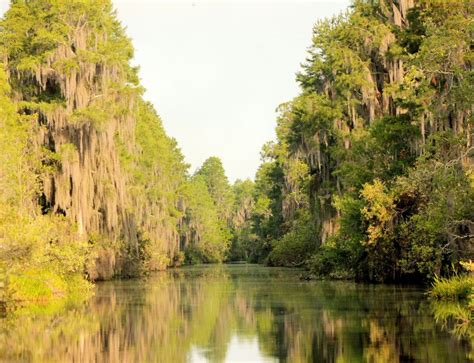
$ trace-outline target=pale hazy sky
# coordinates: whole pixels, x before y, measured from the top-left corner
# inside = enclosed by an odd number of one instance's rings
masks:
[[[306,56],[306,49],[310,45],[313,25],[319,19],[337,14],[347,8],[351,0],[292,0],[280,1],[264,0],[256,1],[206,0],[114,0],[120,20],[127,28],[127,34],[132,38],[135,49],[134,65],[139,65],[142,83],[147,90],[145,98],[153,103],[163,120],[166,132],[177,140],[187,162],[191,164],[191,173],[209,156],[221,157],[230,180],[253,178],[260,161],[260,148],[266,142],[273,139],[277,105],[292,99],[299,92],[294,76]],[[0,0],[0,13],[8,8],[9,0]]]

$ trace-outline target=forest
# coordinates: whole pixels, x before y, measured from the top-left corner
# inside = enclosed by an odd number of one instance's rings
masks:
[[[307,56],[297,76],[301,94],[277,107],[276,139],[262,146],[262,161],[254,180],[228,181],[221,159],[212,155],[193,173],[175,140],[167,135],[157,111],[145,99],[137,68],[132,65],[133,47],[109,0],[14,0],[0,23],[0,273],[0,302],[42,301],[54,298],[87,297],[95,281],[149,275],[152,271],[192,264],[244,261],[272,266],[303,267],[309,279],[349,279],[358,281],[428,283],[457,275],[462,291],[469,291],[473,282],[462,280],[463,271],[473,270],[474,242],[473,50],[474,9],[466,0],[356,0],[345,13],[316,23]]]

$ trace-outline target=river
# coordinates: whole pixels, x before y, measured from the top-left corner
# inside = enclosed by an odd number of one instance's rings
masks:
[[[94,296],[84,303],[69,306],[44,314],[20,314],[14,318],[0,320],[0,362],[162,362],[166,363],[193,362],[384,362],[467,362],[470,347],[469,341],[452,334],[449,329],[435,321],[432,306],[426,297],[422,288],[414,286],[372,285],[347,282],[299,281],[299,271],[250,265],[211,265],[175,269],[153,275],[146,279],[108,281],[97,284]]]

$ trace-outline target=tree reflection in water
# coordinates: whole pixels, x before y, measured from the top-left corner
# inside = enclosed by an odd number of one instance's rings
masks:
[[[80,306],[41,315],[24,315],[1,320],[0,361],[40,362],[185,362],[200,356],[204,361],[223,362],[240,350],[243,356],[263,361],[300,362],[467,362],[472,342],[472,335],[454,335],[435,321],[430,305],[420,288],[379,285],[368,285],[345,282],[299,282],[296,270],[275,269],[249,265],[231,266],[222,265],[185,268],[160,273],[145,280],[114,281],[98,284],[94,297]]]

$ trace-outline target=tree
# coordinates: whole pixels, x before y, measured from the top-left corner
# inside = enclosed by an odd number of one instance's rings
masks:
[[[235,196],[235,202],[233,207],[232,230],[232,244],[229,259],[238,261],[240,260],[249,261],[256,239],[253,229],[253,222],[252,218],[254,213],[255,201],[255,185],[253,181],[247,179],[243,181],[238,179],[233,186],[233,192]]]
[[[196,174],[202,176],[207,186],[209,192],[217,208],[220,220],[222,221],[229,222],[231,217],[233,201],[233,195],[231,187],[225,174],[225,171],[221,161],[218,157],[209,157],[197,171]]]
[[[186,185],[184,191],[185,215],[185,219],[181,234],[181,243],[188,263],[211,262],[221,262],[224,260],[230,244],[230,236],[229,231],[225,223],[219,219],[218,209],[209,191],[207,182],[204,176],[196,174]]]

